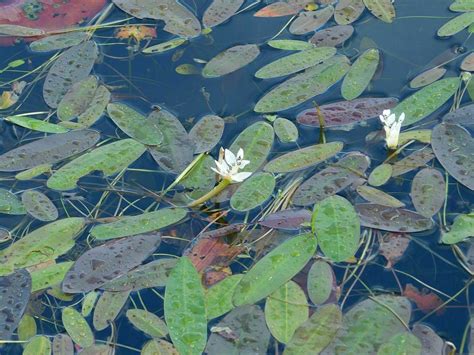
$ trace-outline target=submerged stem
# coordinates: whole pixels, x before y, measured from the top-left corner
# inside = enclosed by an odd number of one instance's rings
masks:
[[[210,191],[198,199],[194,201],[187,205],[187,207],[196,207],[222,192],[231,182],[231,180],[226,178],[222,179],[218,185],[217,185]]]

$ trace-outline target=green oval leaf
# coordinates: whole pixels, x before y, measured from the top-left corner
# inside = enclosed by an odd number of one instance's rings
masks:
[[[12,215],[22,215],[27,213],[26,209],[23,203],[16,195],[9,191],[5,189],[0,189],[0,213]]]
[[[285,118],[277,117],[273,124],[274,129],[275,133],[282,143],[290,143],[298,141],[299,134],[298,129],[295,124],[291,121]]]
[[[259,47],[254,44],[249,44],[245,45],[240,45],[232,47],[220,53],[208,62],[203,69],[202,74],[205,78],[214,78],[223,76],[238,70],[247,65],[256,59],[260,53]]]
[[[474,12],[467,12],[456,17],[452,19],[439,28],[437,32],[438,36],[443,37],[450,36],[454,35],[463,30],[469,26],[474,22]]]
[[[61,262],[63,263],[53,264],[41,269],[32,271],[31,270],[32,288],[31,292],[36,292],[60,283],[64,278],[64,277],[73,264],[73,262]]]
[[[64,327],[71,338],[75,343],[84,348],[91,346],[94,342],[94,336],[91,329],[89,325],[82,315],[78,311],[71,307],[65,307],[62,311],[62,320]]]
[[[308,295],[312,302],[317,305],[319,304],[323,304],[328,301],[336,286],[336,281],[334,273],[330,264],[324,261],[320,260],[316,260],[311,267],[308,274],[307,281],[307,287]]]
[[[295,40],[291,40],[285,39],[287,40],[271,40],[267,42],[268,45],[274,48],[284,50],[304,50],[313,48],[312,44],[305,41]]]
[[[435,215],[443,206],[445,199],[446,184],[442,173],[436,169],[426,168],[419,171],[415,176],[412,182],[410,196],[417,211],[423,216],[429,218]]]
[[[220,141],[224,131],[225,124],[224,120],[220,117],[215,115],[207,115],[198,121],[189,132],[189,136],[190,140],[194,143],[195,148],[193,153],[197,154],[209,151],[213,149]]]
[[[403,207],[406,205],[396,198],[378,189],[365,185],[361,185],[356,188],[357,193],[364,199],[369,202],[381,205],[386,206],[397,208]]]
[[[446,244],[454,244],[462,241],[470,237],[474,237],[474,213],[467,214],[462,214],[456,217],[448,232],[442,233],[441,241]]]
[[[216,284],[206,290],[206,304],[207,316],[208,320],[214,319],[228,312],[234,308],[232,301],[232,296],[238,284],[244,275],[238,274],[228,277]]]
[[[73,31],[73,32],[57,34],[58,35],[51,35],[37,40],[29,44],[30,49],[34,52],[45,52],[59,50],[78,45],[86,40],[89,36],[88,32]]]
[[[130,309],[126,312],[126,316],[131,323],[137,328],[150,336],[154,338],[159,338],[164,337],[168,334],[168,330],[166,324],[156,315],[145,310],[137,309]]]
[[[38,220],[47,222],[56,220],[59,214],[57,209],[53,202],[44,194],[36,190],[27,190],[21,195],[22,202],[25,207],[27,212],[32,216]]]
[[[175,48],[187,42],[187,39],[183,38],[178,38],[176,39],[172,39],[172,40],[148,47],[142,50],[142,53],[147,54],[152,54],[161,53]]]
[[[392,23],[396,15],[395,12],[395,8],[391,0],[363,0],[365,5],[370,12],[375,16],[381,20],[387,23]]]
[[[8,116],[4,118],[6,122],[7,121],[22,127],[35,131],[49,133],[64,133],[70,130],[61,126],[37,119],[25,116]]]
[[[88,317],[91,313],[94,307],[99,296],[99,292],[92,291],[88,293],[85,296],[82,301],[81,313],[84,317]]]
[[[35,337],[30,340],[30,341],[25,347],[23,351],[22,355],[50,355],[51,353],[51,344],[49,339],[45,336],[35,336]]]
[[[21,341],[26,341],[30,339],[36,335],[37,333],[37,326],[35,320],[32,316],[28,314],[24,314],[19,324],[18,325],[17,331],[18,339]]]
[[[422,352],[422,345],[420,341],[416,336],[412,334],[407,332],[403,332],[395,335],[391,338],[385,343],[381,345],[377,352],[377,355],[402,355],[406,354],[415,355],[420,355]]]
[[[368,181],[369,184],[373,186],[380,186],[384,184],[391,178],[392,174],[392,169],[393,171],[392,165],[388,164],[381,164],[374,169],[369,176]]]
[[[125,305],[130,295],[130,291],[115,292],[111,292],[105,291],[100,297],[95,307],[93,317],[93,325],[96,330],[99,331],[103,330],[109,327],[110,323],[114,321]]]
[[[244,212],[249,211],[261,205],[270,198],[275,188],[276,182],[273,174],[267,173],[260,173],[252,176],[242,183],[231,197],[230,204],[233,209],[237,211]]]
[[[359,58],[353,63],[343,81],[341,91],[343,97],[347,100],[352,100],[360,96],[368,86],[374,75],[378,67],[380,58],[379,51],[376,49],[369,49],[361,54]]]

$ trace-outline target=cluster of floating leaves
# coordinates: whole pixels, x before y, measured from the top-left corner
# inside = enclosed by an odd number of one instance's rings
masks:
[[[164,30],[176,36],[165,42],[155,43],[155,28],[126,25],[115,30],[117,39],[134,39],[141,53],[159,60],[161,53],[185,48],[197,36],[212,36],[211,30],[242,12],[252,12],[259,21],[287,15],[290,20],[280,34],[288,32],[294,37],[232,46],[208,59],[176,68],[177,73],[198,74],[210,81],[239,71],[270,51],[279,57],[255,70],[255,81],[276,83],[254,104],[253,111],[259,118],[233,137],[229,149],[234,153],[243,148],[251,177],[228,188],[194,208],[185,207],[211,191],[220,182],[211,168],[230,120],[208,112],[191,127],[167,107],[154,107],[146,112],[114,95],[115,86],[93,70],[102,59],[101,24],[63,33],[9,24],[0,25],[0,34],[34,40],[28,45],[31,52],[52,55],[30,85],[42,83],[44,103],[51,113],[44,119],[34,117],[41,113],[20,112],[21,105],[7,111],[3,120],[17,131],[33,133],[31,141],[7,147],[0,157],[0,170],[5,178],[0,193],[0,212],[18,223],[1,230],[0,271],[0,343],[27,354],[105,354],[135,349],[143,354],[261,354],[282,349],[284,354],[440,354],[450,345],[426,325],[411,322],[415,310],[440,315],[451,300],[441,291],[405,283],[398,292],[366,290],[371,295],[345,306],[368,264],[395,271],[412,241],[441,231],[439,241],[452,247],[470,278],[474,273],[474,243],[466,252],[464,244],[474,233],[474,213],[465,206],[451,212],[448,190],[457,189],[460,196],[474,190],[474,140],[470,134],[474,105],[459,107],[463,94],[473,92],[468,72],[474,70],[474,57],[467,54],[460,65],[461,75],[446,77],[446,61],[433,64],[410,79],[409,87],[417,90],[402,100],[381,96],[367,97],[363,95],[382,70],[383,51],[377,48],[366,48],[351,58],[343,47],[366,9],[377,19],[389,24],[396,19],[395,4],[391,0],[277,1],[265,6],[258,2],[246,7],[243,0],[213,0],[199,19],[193,11],[177,1],[113,0],[111,5],[150,26],[156,21],[164,22]],[[385,109],[407,114],[398,149],[383,160],[363,152],[349,150],[343,140],[326,141],[325,132],[369,125]],[[474,1],[455,0],[449,9],[463,13],[444,24],[436,33],[443,38],[474,27]],[[159,192],[140,185],[140,173],[173,176]],[[298,147],[302,128],[319,128],[321,142]],[[128,341],[117,329],[126,323],[140,333],[140,344],[125,345]],[[318,98],[340,82],[340,101],[324,102]],[[104,121],[114,126],[116,135],[107,135],[99,129]],[[433,114],[450,102],[452,110],[440,119]],[[366,139],[384,149],[377,132],[371,132]],[[410,180],[410,191],[390,191]],[[154,170],[141,169],[143,162],[154,163]],[[205,226],[196,233],[191,224],[196,221]],[[435,119],[420,127],[413,126],[428,117]],[[167,254],[164,244],[171,244],[175,253]],[[145,209],[140,207],[143,200],[151,201]]]

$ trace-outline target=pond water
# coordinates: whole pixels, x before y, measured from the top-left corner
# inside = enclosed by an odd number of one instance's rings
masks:
[[[0,342],[4,354],[135,354],[314,354],[372,353],[383,354],[468,354],[472,346],[470,293],[474,264],[474,214],[474,141],[472,137],[474,88],[468,71],[473,71],[474,0],[415,0],[225,1],[135,1],[92,2],[87,13],[80,1],[0,1],[0,105],[0,226]],[[379,115],[386,109],[405,117],[399,138],[397,127],[387,128],[396,140],[391,144]],[[200,31],[220,16],[208,16],[213,8],[228,10],[228,19]],[[329,30],[355,31],[334,47]],[[83,11],[81,31],[66,30],[79,21],[74,12]],[[363,11],[345,24],[340,14],[353,12]],[[312,45],[310,39],[317,34],[330,45]],[[221,147],[237,154],[243,148],[243,162],[231,154],[220,152]]]

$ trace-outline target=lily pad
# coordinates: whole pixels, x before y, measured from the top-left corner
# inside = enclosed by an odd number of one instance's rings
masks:
[[[437,32],[438,36],[443,37],[451,36],[456,34],[471,25],[474,21],[474,12],[468,12],[455,17],[439,28]]]
[[[245,1],[243,0],[213,0],[209,6],[204,13],[202,20],[203,25],[206,27],[213,27],[218,25],[226,21],[234,15]]]
[[[330,298],[336,287],[336,280],[335,275],[332,268],[330,264],[322,260],[316,260],[311,267],[308,273],[307,282],[307,287],[308,295],[312,302],[317,305],[323,304],[327,302]]]
[[[84,317],[88,317],[91,313],[94,308],[97,301],[99,297],[99,292],[93,291],[91,291],[86,294],[82,301],[81,313]]]
[[[470,237],[474,237],[474,213],[470,213],[468,214],[463,214],[456,217],[453,223],[448,232],[442,234],[441,241],[446,244],[454,244],[462,241]]]
[[[365,6],[363,0],[339,0],[335,7],[334,20],[340,25],[346,25],[350,24],[354,22],[361,16],[365,9]]]
[[[58,211],[56,207],[52,201],[44,194],[36,190],[27,190],[21,195],[22,202],[25,207],[27,212],[32,216],[38,220],[48,222],[56,220],[58,217]]]
[[[155,234],[144,234],[121,239],[110,241],[87,251],[78,258],[66,275],[62,284],[62,291],[68,293],[79,293],[88,292],[96,289],[116,278],[125,274],[139,265],[154,252],[159,245],[161,240],[160,236]]]
[[[368,179],[368,183],[373,186],[380,186],[385,184],[391,178],[393,169],[392,165],[384,163],[376,167],[370,174]]]
[[[352,100],[360,96],[367,87],[372,79],[378,67],[380,58],[379,51],[376,49],[369,49],[361,54],[359,58],[353,63],[343,81],[341,91],[343,97],[347,100]]]
[[[284,50],[297,50],[297,51],[310,49],[314,47],[313,46],[312,44],[305,41],[296,40],[284,39],[282,40],[271,40],[267,42],[268,45],[274,48]]]
[[[404,332],[395,335],[386,342],[387,343],[382,344],[377,352],[377,355],[400,355],[407,354],[420,355],[421,353],[422,345],[419,339],[414,335],[408,332]]]
[[[89,35],[86,31],[82,32],[78,31],[76,32],[63,33],[55,35],[51,35],[37,40],[29,44],[30,49],[34,52],[46,52],[64,49],[67,48],[78,45],[83,42],[86,41]]]
[[[228,277],[214,285],[206,290],[206,304],[207,316],[208,320],[216,318],[228,312],[234,308],[232,301],[232,296],[238,283],[239,283],[243,276],[242,274],[237,274]]]
[[[415,336],[420,340],[422,345],[421,354],[424,355],[429,355],[433,354],[438,353],[442,354],[445,346],[444,341],[433,329],[426,325],[422,324],[415,324],[412,331]]]
[[[259,47],[254,44],[248,44],[244,45],[240,45],[232,47],[220,53],[208,62],[203,69],[202,75],[207,78],[215,78],[223,76],[236,71],[242,68],[255,60],[260,53]]]
[[[31,292],[36,292],[47,288],[60,283],[64,278],[64,277],[73,264],[73,262],[63,262],[61,263],[55,263],[51,265],[41,269],[32,271],[31,274],[32,283]]]
[[[168,334],[168,330],[166,324],[159,317],[152,313],[145,310],[139,309],[130,309],[126,312],[126,316],[131,323],[137,328],[153,338],[159,338],[164,337]]]
[[[224,131],[225,124],[224,120],[220,117],[215,115],[207,115],[198,121],[189,132],[189,136],[190,140],[194,143],[194,153],[197,154],[209,151],[213,149],[217,145],[221,139]]]
[[[179,355],[178,351],[175,348],[172,344],[164,340],[159,339],[161,340],[151,340],[146,343],[143,347],[141,351],[140,355],[157,355],[155,354],[164,355]]]
[[[306,11],[300,12],[299,16],[292,22],[289,28],[290,33],[294,35],[302,35],[312,31],[316,31],[327,23],[334,13],[334,6],[328,6],[316,11]]]
[[[94,342],[94,336],[91,329],[89,325],[80,312],[71,307],[65,307],[62,311],[62,320],[64,327],[71,338],[76,344],[84,348],[91,346]]]
[[[416,169],[420,167],[424,167],[428,162],[432,160],[435,156],[433,152],[430,148],[423,148],[425,149],[418,150],[414,152],[400,160],[399,160],[392,164],[392,177],[399,176]]]
[[[114,321],[124,307],[128,300],[130,295],[130,291],[113,292],[105,291],[100,297],[95,307],[93,317],[93,325],[96,330],[99,331],[103,330],[109,327],[110,323]]]
[[[368,10],[375,16],[381,20],[387,23],[392,23],[396,15],[395,12],[395,8],[391,0],[363,0],[364,3]]]
[[[327,28],[316,32],[309,40],[309,42],[318,47],[334,47],[338,46],[342,44],[351,37],[354,32],[354,28],[349,25],[341,25]]]
[[[43,132],[48,133],[64,133],[69,131],[69,129],[56,124],[51,123],[37,119],[25,116],[6,116],[4,120],[25,128],[35,131]]]
[[[420,88],[428,85],[438,80],[443,77],[447,70],[443,67],[435,67],[423,72],[419,74],[414,78],[410,81],[409,86],[414,89]]]
[[[273,124],[275,133],[279,139],[282,143],[291,143],[297,141],[299,136],[298,129],[294,123],[286,118],[278,117]]]
[[[232,196],[230,202],[231,207],[235,210],[241,212],[249,211],[261,205],[272,196],[276,183],[273,174],[267,173],[260,173],[252,176],[243,182]]]
[[[436,214],[443,206],[445,199],[445,194],[446,184],[443,176],[441,172],[435,169],[430,168],[426,168],[417,173],[412,182],[411,192],[410,195],[416,210],[423,216],[429,218]]]
[[[0,213],[12,215],[23,215],[27,212],[25,207],[23,203],[16,195],[9,191],[5,189],[0,189]]]
[[[98,80],[96,76],[91,75],[73,84],[72,86],[58,104],[57,115],[61,121],[69,121],[83,113],[89,106],[94,96],[99,84]]]
[[[268,228],[287,230],[299,230],[302,226],[302,224],[308,224],[311,220],[312,213],[305,209],[287,209],[289,210],[284,210],[273,213],[267,216],[262,220],[258,223]]]
[[[57,334],[53,339],[52,346],[53,354],[56,355],[70,355],[74,354],[74,345],[71,338],[66,334]]]
[[[35,319],[30,315],[28,314],[24,314],[17,328],[17,332],[18,340],[24,341],[28,341],[29,340],[33,337],[37,335],[37,327]]]
[[[164,52],[173,49],[182,45],[187,42],[187,39],[183,38],[177,38],[169,41],[148,47],[142,50],[142,53],[147,54],[155,54]]]
[[[51,343],[47,336],[37,336],[33,338],[32,338],[25,347],[23,351],[22,355],[49,355],[51,352]]]
[[[390,207],[394,207],[396,208],[403,207],[406,205],[396,198],[378,189],[366,185],[358,186],[356,190],[359,195],[368,202]]]

